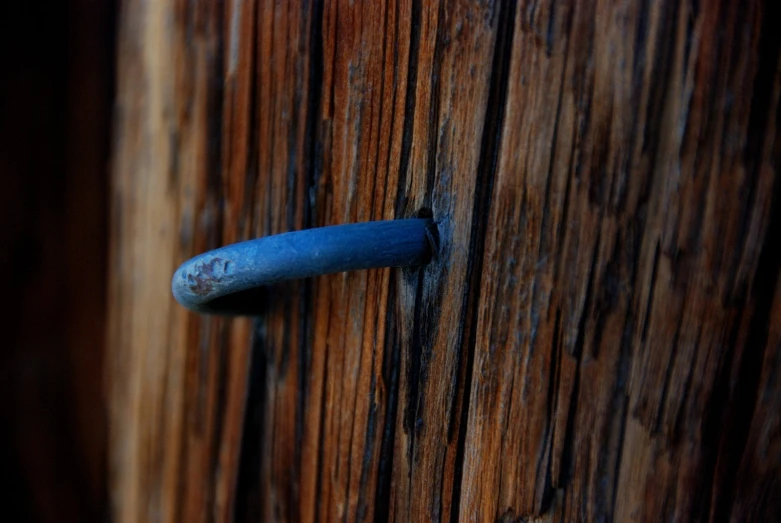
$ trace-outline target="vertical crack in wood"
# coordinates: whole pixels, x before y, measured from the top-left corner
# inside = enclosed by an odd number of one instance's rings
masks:
[[[418,430],[422,428],[423,420],[418,418],[418,411],[420,407],[421,399],[419,394],[420,382],[425,379],[425,368],[423,343],[430,338],[424,336],[422,323],[425,319],[422,315],[423,306],[424,270],[419,270],[414,272],[415,280],[415,307],[413,318],[412,338],[409,350],[409,357],[406,368],[408,389],[407,394],[407,404],[405,405],[403,426],[405,431],[409,436],[409,444],[406,450],[407,458],[410,462],[414,462],[414,454],[416,434]],[[410,467],[408,481],[412,482],[413,467]],[[412,495],[411,489],[408,495]]]
[[[366,442],[361,462],[358,498],[356,510],[356,519],[359,521],[365,521],[369,510],[369,503],[374,499],[368,497],[368,492],[369,476],[374,455],[374,448],[375,436],[378,422],[377,417],[378,406],[374,399],[376,397],[377,385],[377,377],[372,373],[369,392],[370,400],[369,412],[367,418],[367,425],[364,436]],[[373,351],[372,358],[374,360],[375,354]],[[372,368],[374,368],[374,361],[372,361]]]
[[[421,0],[412,0],[410,18],[410,44],[407,68],[407,79],[401,147],[395,213],[398,218],[410,212],[407,206],[409,199],[407,192],[407,177],[410,167],[416,105],[416,93],[420,48],[422,9]],[[389,453],[388,465],[385,471],[388,476],[378,482],[377,496],[381,504],[391,506],[390,489],[392,480],[394,457],[394,440],[382,443]],[[417,396],[417,390],[408,391],[402,417],[402,429],[410,435],[410,441],[414,443],[413,417],[414,419],[413,403]],[[417,361],[419,357],[416,353],[416,343],[413,342],[410,352],[409,360],[404,371],[406,375],[406,382],[412,387],[417,387],[417,379],[414,368],[418,367]],[[418,278],[413,279],[407,270],[401,276],[409,282],[416,281],[414,290],[415,296],[415,311],[413,315],[413,340],[417,338],[418,312],[422,287]],[[398,408],[398,384],[391,399],[394,413]],[[401,342],[390,347],[395,353],[402,350]],[[396,438],[395,428],[386,432],[384,436]],[[406,449],[407,459],[411,459],[411,448]],[[402,359],[399,357],[393,360],[397,365],[401,365]],[[392,425],[396,425],[396,418],[389,418]],[[389,512],[384,515],[389,518]],[[395,321],[392,326],[397,327]]]
[[[307,183],[302,204],[304,208],[304,227],[314,227],[315,219],[315,194],[322,168],[321,161],[321,116],[323,85],[323,7],[322,2],[314,1],[310,5],[307,1],[303,7],[305,11],[311,13],[308,31],[308,82],[299,89],[306,89],[306,116],[303,151],[306,156],[303,162]],[[310,278],[300,286],[300,314],[299,357],[296,423],[296,435],[298,455],[296,464],[299,476],[305,474],[302,451],[304,436],[305,410],[307,406],[307,398],[310,397],[309,380],[312,358],[311,354],[314,336],[314,284]],[[319,478],[322,471],[319,465],[317,472]]]
[[[316,203],[318,202],[317,191],[323,169],[323,148],[324,132],[322,127],[324,82],[324,37],[323,33],[324,15],[323,2],[313,1],[309,40],[309,88],[307,123],[305,135],[309,157],[306,162],[308,173],[308,201],[305,218],[308,226],[312,227],[321,220]],[[314,333],[314,284],[310,280],[307,284],[306,315],[307,320],[305,356],[301,356],[301,368],[300,372],[302,389],[307,392],[301,396],[301,412],[304,417],[306,398],[310,397],[308,376],[311,368]],[[316,484],[315,513],[320,513],[321,502],[319,492],[323,474],[322,450],[324,437],[324,425],[321,421],[317,437],[318,443],[317,470],[310,472],[316,474]],[[309,405],[309,408],[325,409],[325,396],[323,392],[320,405]],[[329,104],[333,108],[333,98]],[[303,462],[300,470],[303,475]],[[304,421],[302,418],[302,431]]]
[[[416,90],[420,49],[421,29],[421,0],[412,0],[410,19],[410,45],[407,68],[407,79],[403,125],[402,138],[397,189],[397,197],[395,209],[397,218],[405,216],[409,211],[406,207],[409,196],[406,194],[407,186],[407,174],[410,167],[414,120],[416,105]],[[397,2],[397,20],[399,19],[398,13],[399,6]]]
[[[390,520],[391,487],[394,458],[394,447],[396,435],[396,424],[399,394],[398,395],[401,347],[396,326],[396,312],[394,306],[388,306],[386,312],[386,324],[388,331],[385,341],[383,368],[383,380],[388,385],[387,407],[384,422],[384,427],[379,458],[378,476],[374,510],[375,522],[379,523]],[[390,274],[388,304],[396,303],[395,288],[396,290],[395,273]]]
[[[451,523],[459,520],[464,458],[475,351],[478,314],[480,299],[482,268],[485,251],[485,242],[488,219],[502,136],[505,111],[508,99],[508,86],[510,75],[510,61],[513,49],[517,5],[513,2],[496,5],[499,22],[494,47],[490,85],[478,164],[469,249],[470,254],[464,291],[466,304],[463,308],[461,323],[465,326],[459,350],[458,371],[453,377],[461,382],[453,389],[461,392],[452,396],[449,411],[448,439],[457,438],[455,477],[450,502]]]
[[[239,462],[239,469],[236,484],[236,499],[233,510],[233,520],[237,522],[260,521],[262,513],[262,500],[259,495],[260,491],[260,466],[263,456],[262,435],[264,431],[263,422],[264,416],[263,412],[266,407],[266,368],[269,363],[261,341],[264,337],[262,320],[254,321],[247,389],[247,394]]]
[[[309,29],[308,70],[306,130],[304,138],[306,159],[304,163],[307,174],[307,183],[304,206],[305,210],[304,220],[307,227],[313,227],[318,220],[316,212],[317,190],[323,169],[322,138],[322,99],[324,88],[323,2],[313,0],[311,6],[306,2],[307,11],[312,13]],[[312,349],[314,337],[314,283],[308,279],[303,286],[304,295],[301,299],[303,320],[301,339],[299,365],[299,385],[297,408],[297,436],[303,448],[305,414],[308,399],[311,395],[309,375],[312,367]],[[316,483],[320,483],[322,475],[322,460],[318,459],[316,471],[308,472],[317,474]],[[305,474],[302,454],[298,467],[299,474]],[[321,443],[323,436],[322,426],[318,438]],[[325,405],[309,406],[311,408],[321,408]],[[316,503],[319,512],[319,498]]]
[[[717,521],[739,518],[777,517],[781,511],[772,500],[766,500],[766,506],[753,506],[754,515],[734,511],[740,488],[737,483],[739,468],[745,453],[757,402],[765,352],[779,349],[768,345],[768,336],[772,321],[771,312],[781,267],[781,184],[777,176],[772,190],[771,213],[750,289],[732,289],[732,299],[744,304],[747,298],[754,300],[748,337],[741,347],[732,344],[711,401],[707,407],[705,419],[714,435],[720,433],[717,441],[718,451],[713,464],[715,479],[712,483],[709,504],[705,516]],[[756,200],[761,172],[766,133],[769,125],[774,125],[776,131],[781,128],[781,107],[773,99],[781,54],[781,35],[774,29],[774,23],[781,15],[781,5],[773,1],[766,1],[762,6],[757,72],[754,83],[743,159],[751,175],[740,227],[741,253],[746,247],[752,212],[757,212]],[[770,155],[777,169],[781,164],[781,147],[777,141]],[[737,261],[730,269],[730,281],[735,281],[740,273]],[[776,105],[776,113],[768,118],[767,109]],[[729,399],[728,407],[724,413],[724,403]]]

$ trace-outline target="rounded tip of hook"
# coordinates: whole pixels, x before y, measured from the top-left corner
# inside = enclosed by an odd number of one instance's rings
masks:
[[[223,295],[226,289],[230,290],[233,262],[223,257],[206,253],[183,263],[174,273],[171,286],[174,297],[181,304],[189,309],[199,310],[203,304],[216,297]]]

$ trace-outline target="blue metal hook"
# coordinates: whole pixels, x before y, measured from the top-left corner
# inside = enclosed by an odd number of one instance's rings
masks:
[[[225,246],[194,257],[182,264],[172,278],[172,292],[178,302],[189,309],[200,313],[252,314],[254,291],[261,287],[291,279],[304,278],[347,271],[384,267],[420,266],[429,262],[437,247],[437,226],[429,219],[405,219],[401,220],[380,221],[324,227],[269,236]]]

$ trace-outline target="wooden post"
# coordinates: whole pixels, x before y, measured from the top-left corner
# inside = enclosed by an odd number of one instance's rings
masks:
[[[274,2],[251,0],[178,2],[125,0],[121,7],[110,293],[111,487],[116,521],[520,521],[535,517],[548,521],[758,521],[781,517],[781,282],[781,186],[778,130],[781,69],[776,2],[472,2]],[[196,253],[241,239],[316,226],[430,214],[438,222],[442,248],[434,262],[421,271],[388,269],[339,274],[272,288],[264,314],[253,321],[197,316],[184,311],[170,298],[169,279],[178,264]]]

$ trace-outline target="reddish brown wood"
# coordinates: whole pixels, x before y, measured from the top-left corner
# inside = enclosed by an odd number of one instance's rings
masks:
[[[746,351],[761,351],[765,340],[753,330],[768,328],[764,294],[777,278],[778,258],[769,228],[774,187],[777,183],[778,41],[769,36],[763,6],[705,2],[697,12],[688,4],[654,3],[647,11],[632,5],[578,3],[551,11],[517,12],[506,116],[489,218],[468,427],[461,518],[552,513],[567,519],[657,520],[661,514],[679,520],[719,519],[733,508],[718,499],[732,496],[735,453],[742,452],[740,439],[718,442],[732,424],[748,423],[753,401],[731,407],[753,386],[756,369],[746,370]],[[755,280],[762,255],[772,259],[763,279]],[[754,488],[775,488],[770,481]],[[769,500],[762,510],[776,510]]]
[[[127,0],[121,18],[111,306],[113,493],[118,521],[516,520],[752,520],[778,517],[780,363],[778,274],[781,263],[777,129],[781,72],[773,2],[501,2],[491,3],[414,1],[277,3],[263,1],[144,3]],[[275,286],[264,300],[265,312],[253,322],[190,316],[168,297],[168,279],[180,260],[219,244],[306,227],[422,215],[438,220],[441,250],[425,270],[379,270],[335,275]]]
[[[110,291],[110,366],[113,509],[117,521],[182,521],[229,520],[233,504],[241,422],[243,415],[250,330],[248,321],[203,318],[188,314],[169,300],[171,269],[191,255],[246,235],[235,212],[245,195],[222,181],[246,151],[240,120],[232,115],[246,113],[247,96],[241,91],[248,78],[240,74],[235,53],[228,60],[222,20],[237,20],[233,32],[240,30],[243,12],[236,13],[215,2],[198,4],[153,2],[149,4],[125,2],[120,15],[119,65],[114,163],[114,207]],[[221,145],[222,135],[231,147]]]

